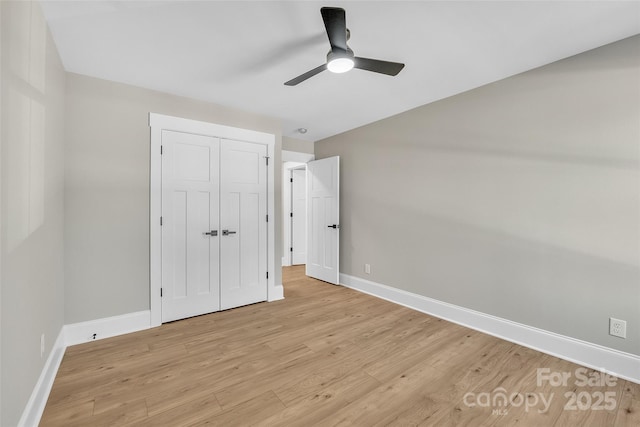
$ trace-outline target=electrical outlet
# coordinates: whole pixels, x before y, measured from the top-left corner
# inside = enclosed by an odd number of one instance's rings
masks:
[[[626,338],[626,321],[613,318],[610,318],[610,328],[609,333],[610,335],[622,338]]]
[[[41,358],[43,358],[44,353],[45,349],[45,334],[41,334],[40,345]]]
[[[366,274],[370,274],[371,273],[371,269],[370,264],[366,264],[365,263],[364,268]]]

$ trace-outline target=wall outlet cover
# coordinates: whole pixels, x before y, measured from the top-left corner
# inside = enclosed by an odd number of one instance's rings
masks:
[[[626,321],[613,318],[609,318],[610,322],[609,326],[610,328],[609,333],[610,335],[622,338],[626,338]]]

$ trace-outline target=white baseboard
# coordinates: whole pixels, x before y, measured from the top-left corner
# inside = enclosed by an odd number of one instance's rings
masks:
[[[23,412],[18,424],[19,427],[25,427],[38,426],[47,401],[66,348],[65,339],[65,328],[63,326],[51,350],[38,380]]]
[[[346,274],[340,274],[340,283],[349,288],[378,297],[451,322],[566,360],[591,368],[599,370],[636,383],[640,383],[640,357],[635,355],[558,334],[497,317],[454,305]]]
[[[64,327],[67,346],[88,342],[97,339],[101,339],[143,330],[150,328],[150,310],[143,311],[89,321],[65,325]],[[95,338],[92,336],[96,334]]]

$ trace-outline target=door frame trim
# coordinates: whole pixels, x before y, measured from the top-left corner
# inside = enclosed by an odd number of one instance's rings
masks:
[[[176,117],[153,113],[149,113],[149,125],[151,129],[150,160],[150,215],[149,219],[150,233],[150,327],[160,326],[162,322],[160,293],[162,285],[161,231],[160,218],[162,210],[161,197],[162,173],[161,140],[162,130],[168,130],[201,135],[231,140],[236,140],[263,144],[267,145],[267,155],[271,160],[267,168],[267,214],[269,218],[267,226],[267,268],[270,273],[267,282],[267,301],[274,301],[284,298],[282,284],[275,284],[275,224],[276,220],[275,213],[274,168],[282,165],[275,166],[275,135],[267,133]]]

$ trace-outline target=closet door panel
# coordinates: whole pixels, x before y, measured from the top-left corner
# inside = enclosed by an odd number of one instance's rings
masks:
[[[221,140],[220,154],[221,198],[221,310],[267,300],[267,217],[267,186],[266,145],[226,140]]]
[[[220,310],[219,273],[219,236],[213,235],[218,233],[219,211],[219,139],[205,136],[163,130],[162,137],[163,151],[162,166],[162,321],[166,322]]]

